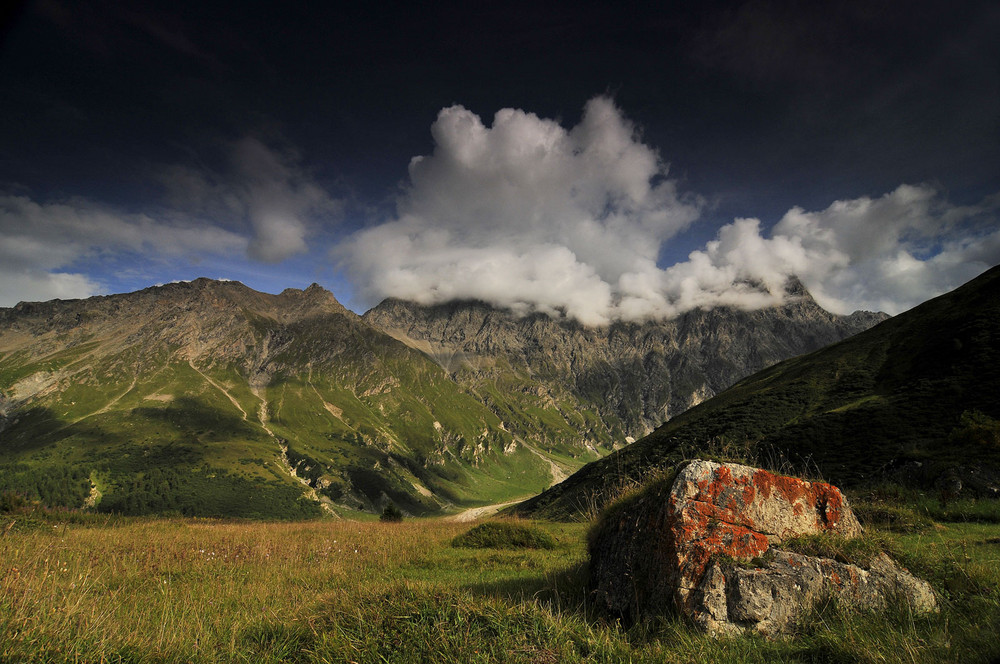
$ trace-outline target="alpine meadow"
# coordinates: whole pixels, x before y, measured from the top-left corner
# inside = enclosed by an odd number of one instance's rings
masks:
[[[350,3],[211,0],[14,0],[0,6],[0,664],[771,664],[1000,664],[1000,2],[728,0],[652,3],[527,1]]]

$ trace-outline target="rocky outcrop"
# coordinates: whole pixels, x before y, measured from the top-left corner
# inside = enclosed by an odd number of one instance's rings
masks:
[[[846,538],[860,536],[861,527],[838,488],[823,482],[810,482],[740,465],[693,460],[674,477],[656,482],[638,495],[610,508],[596,528],[590,542],[592,586],[600,602],[613,612],[635,619],[679,610],[701,626],[716,633],[740,632],[749,628],[769,635],[784,632],[809,612],[820,598],[833,594],[846,604],[865,608],[882,608],[896,597],[905,598],[918,612],[932,610],[936,604],[929,586],[898,567],[883,554],[862,566],[780,550],[783,543],[798,536],[824,534]]]
[[[709,398],[748,375],[788,358],[810,352],[870,328],[888,316],[860,311],[845,317],[822,310],[798,280],[792,279],[780,305],[751,311],[728,307],[691,310],[671,319],[616,323],[602,327],[586,327],[574,320],[537,312],[525,316],[480,301],[458,301],[430,306],[389,298],[363,315],[368,323],[432,357],[459,382],[485,394],[496,384],[514,385],[521,392],[537,396],[535,408],[561,403],[567,422],[573,423],[573,412],[591,411],[597,415],[578,434],[585,439],[620,442],[627,437],[639,438],[672,417]]]

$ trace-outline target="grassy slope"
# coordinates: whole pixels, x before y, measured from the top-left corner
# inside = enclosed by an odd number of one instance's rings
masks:
[[[361,492],[368,506],[377,505],[383,493],[406,510],[418,513],[433,511],[454,502],[470,504],[506,500],[545,488],[549,482],[546,464],[520,447],[513,454],[505,452],[514,440],[499,417],[452,380],[434,362],[397,342],[365,329],[348,343],[336,360],[316,363],[311,373],[286,372],[272,381],[265,394],[272,411],[271,429],[295,451],[319,462],[326,470],[321,479],[332,482],[332,492],[352,486]],[[330,334],[329,326],[317,324],[299,332],[299,348],[307,349],[312,340]],[[290,367],[307,365],[315,356],[283,358]],[[507,481],[512,474],[519,475],[521,482]]]
[[[450,541],[470,526],[441,520],[391,524],[346,522],[234,523],[193,520],[100,520],[67,514],[40,520],[32,514],[0,515],[0,528],[15,520],[0,542],[0,661],[65,662],[329,662],[679,662],[702,661],[763,662],[987,662],[1000,654],[1000,525],[953,524],[909,534],[886,534],[911,569],[928,577],[942,598],[941,614],[917,618],[901,612],[848,616],[826,605],[790,640],[767,641],[749,636],[722,640],[703,635],[675,619],[626,629],[596,612],[587,601],[584,524],[536,524],[556,539],[555,549],[512,550],[452,548]]]
[[[299,500],[306,490],[283,466],[280,447],[286,446],[291,464],[323,495],[347,507],[380,511],[383,500],[392,500],[411,513],[428,513],[458,504],[478,504],[506,501],[543,490],[551,482],[548,463],[522,447],[513,448],[514,436],[496,414],[452,380],[434,362],[344,314],[316,316],[288,325],[245,311],[247,326],[206,322],[218,345],[260,347],[266,337],[295,340],[267,359],[274,372],[266,389],[254,391],[241,361],[216,352],[190,360],[179,348],[142,340],[131,344],[83,341],[78,328],[48,334],[50,349],[72,342],[72,347],[34,357],[21,350],[0,355],[0,390],[5,391],[26,377],[60,375],[58,389],[42,394],[10,419],[0,437],[0,489],[16,489],[55,505],[79,506],[90,489],[77,479],[80,473],[92,479],[101,495],[100,509],[136,514],[177,511],[187,515],[292,518],[321,514],[316,502]],[[547,428],[543,425],[518,427],[523,441],[542,442],[528,437]],[[70,488],[54,490],[49,487],[68,472],[75,475]],[[260,422],[266,400],[267,423]]]
[[[955,291],[930,301],[854,337],[811,354],[788,360],[747,378],[712,399],[669,421],[649,436],[624,449],[581,469],[577,474],[521,507],[521,513],[563,518],[600,505],[631,480],[639,480],[655,468],[669,466],[687,456],[734,447],[761,461],[788,461],[792,467],[818,472],[828,481],[850,487],[881,479],[886,473],[910,461],[918,461],[929,478],[958,463],[1000,470],[1000,444],[963,435],[963,414],[983,413],[987,421],[1000,419],[1000,277],[1000,268],[995,268]]]
[[[53,398],[41,400],[3,433],[4,469],[23,465],[40,478],[65,467],[83,470],[103,496],[101,510],[135,513],[171,511],[211,516],[295,518],[320,514],[317,507],[299,500],[302,491],[276,468],[277,450],[272,439],[251,419],[244,419],[242,412],[217,388],[186,363],[168,360],[137,382],[106,369],[107,365],[127,361],[120,356],[99,361],[75,376],[71,385]],[[233,389],[244,411],[252,409],[252,396]],[[79,505],[81,491],[77,491],[51,503]],[[225,376],[216,375],[216,382],[225,383]]]

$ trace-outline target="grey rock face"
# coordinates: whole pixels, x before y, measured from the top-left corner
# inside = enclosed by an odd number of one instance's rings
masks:
[[[714,633],[737,634],[749,629],[771,636],[788,631],[804,618],[825,597],[835,597],[842,605],[869,611],[885,610],[891,601],[902,601],[912,607],[914,613],[921,614],[938,610],[936,599],[931,586],[897,565],[883,553],[865,568],[828,559],[775,550],[773,558],[764,565],[753,568],[746,568],[723,562],[713,561],[695,595],[690,614],[697,624]]]
[[[481,302],[458,302],[429,306],[389,298],[362,316],[369,324],[430,355],[459,381],[475,389],[516,375],[519,390],[536,395],[544,403],[571,403],[596,412],[601,421],[595,425],[616,440],[642,437],[670,418],[711,397],[746,376],[782,360],[818,349],[864,330],[887,318],[884,314],[859,312],[843,317],[821,309],[798,282],[792,282],[783,305],[754,311],[722,307],[688,312],[675,319],[641,322],[621,322],[601,328],[587,328],[572,320],[554,318],[544,314],[520,316]]]

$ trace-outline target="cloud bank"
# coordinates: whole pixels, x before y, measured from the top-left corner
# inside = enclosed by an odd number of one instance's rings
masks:
[[[113,261],[124,255],[155,257],[169,257],[187,254],[222,253],[245,250],[247,243],[245,238],[220,228],[165,222],[143,214],[128,214],[86,199],[75,198],[62,202],[38,203],[27,196],[8,194],[0,197],[0,302],[36,301],[57,298],[64,299],[86,297],[103,292],[103,285],[83,272],[73,271],[73,266],[82,261]]]
[[[964,283],[1000,261],[1000,229],[997,224],[1000,197],[994,196],[975,206],[958,207],[948,204],[934,187],[904,185],[878,198],[865,197],[835,202],[824,210],[812,213],[794,207],[765,235],[758,219],[739,219],[721,228],[716,238],[683,262],[662,270],[659,285],[675,311],[719,305],[752,306],[781,302],[784,285],[789,277],[798,276],[819,304],[831,312],[846,313],[860,309],[884,311],[893,315]],[[749,280],[765,284],[767,296],[741,284]]]
[[[598,97],[587,103],[581,123],[570,129],[522,110],[504,109],[497,112],[490,127],[461,105],[443,109],[430,129],[435,143],[432,155],[413,158],[409,168],[409,186],[399,200],[396,218],[358,232],[333,253],[370,303],[390,296],[430,304],[456,299],[480,299],[522,313],[538,311],[574,318],[587,325],[675,316],[687,310],[725,305],[752,309],[781,303],[789,276],[798,276],[822,306],[840,313],[866,308],[895,313],[958,285],[1000,261],[1000,233],[996,229],[997,198],[974,207],[951,207],[933,187],[904,185],[880,197],[838,201],[818,213],[793,208],[768,231],[759,219],[738,219],[720,229],[716,238],[678,264],[661,267],[656,260],[670,239],[694,222],[706,206],[702,198],[680,192],[676,182],[667,178],[667,166],[609,98]]]
[[[690,309],[729,306],[751,309],[782,303],[788,278],[798,276],[822,307],[841,314],[862,308],[897,313],[961,284],[1000,261],[1000,193],[968,207],[952,205],[941,190],[929,185],[901,185],[887,194],[836,201],[818,212],[794,207],[776,221],[741,217],[721,227],[714,238],[681,262],[665,266],[660,258],[678,234],[695,225],[708,206],[703,197],[682,191],[663,160],[609,98],[599,96],[587,103],[581,121],[573,128],[522,110],[501,109],[490,124],[460,105],[442,109],[431,128],[434,150],[411,160],[408,180],[392,219],[357,231],[331,250],[340,268],[352,278],[358,300],[371,304],[390,296],[431,304],[457,299],[479,299],[522,313],[539,311],[597,326],[615,321],[673,317]],[[171,166],[157,173],[165,198],[139,214],[82,197],[40,202],[21,192],[0,192],[0,307],[24,300],[83,297],[104,292],[107,280],[129,271],[143,276],[146,264],[175,267],[182,261],[249,259],[253,264],[281,262],[306,253],[343,214],[343,205],[316,182],[296,151],[249,137],[225,145],[218,167]]]

